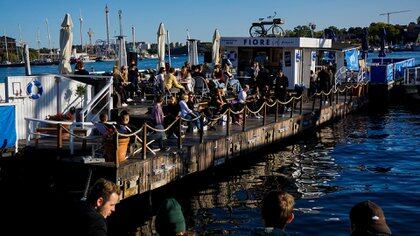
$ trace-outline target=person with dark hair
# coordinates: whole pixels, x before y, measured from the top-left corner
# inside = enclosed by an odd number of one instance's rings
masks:
[[[262,216],[264,220],[265,228],[261,228],[255,229],[251,232],[251,235],[286,235],[284,231],[286,225],[292,222],[294,218],[293,210],[294,206],[294,200],[293,196],[285,192],[279,191],[272,191],[264,197],[263,201],[262,210]]]
[[[98,123],[94,123],[95,131],[97,131],[100,135],[105,136],[106,136],[113,132],[113,126],[110,124],[108,124],[108,114],[106,113],[101,113],[99,119],[100,117],[100,121]]]
[[[120,190],[116,184],[102,178],[97,180],[90,190],[88,195],[86,201],[82,201],[79,213],[79,217],[75,219],[77,221],[74,230],[76,231],[74,235],[85,236],[107,236],[107,227],[106,218],[110,216],[115,210],[115,207],[119,200]]]
[[[170,96],[168,99],[168,104],[164,107],[165,121],[165,127],[167,127],[170,125],[179,117],[180,113],[180,107],[175,96]],[[168,137],[174,136],[172,137],[178,138],[179,134],[179,130],[176,125],[173,125],[167,132]]]
[[[383,211],[380,206],[370,201],[364,201],[357,204],[352,207],[350,212],[351,232],[351,236],[387,236],[392,235],[392,233],[386,222],[386,220]]]
[[[75,69],[76,69],[74,73],[76,75],[89,75],[89,72],[86,70],[85,70],[83,61],[82,60],[78,60],[76,63]]]

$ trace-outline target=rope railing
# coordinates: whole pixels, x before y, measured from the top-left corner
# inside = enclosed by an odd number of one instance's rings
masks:
[[[257,110],[251,110],[247,104],[240,110],[236,110],[231,108],[226,109],[223,113],[216,116],[210,117],[203,112],[202,112],[192,119],[188,119],[181,117],[177,117],[173,122],[163,129],[156,128],[146,123],[139,129],[133,132],[129,129],[130,133],[120,133],[116,128],[113,135],[115,139],[117,151],[118,153],[118,142],[120,137],[129,138],[135,136],[135,142],[139,141],[143,145],[130,153],[130,157],[142,150],[144,160],[148,150],[154,154],[156,154],[148,145],[157,139],[149,141],[146,134],[150,131],[159,132],[166,132],[178,125],[179,132],[178,143],[178,148],[182,148],[182,137],[181,132],[182,126],[182,122],[193,122],[200,119],[201,123],[200,136],[200,142],[203,143],[203,131],[204,119],[214,122],[227,117],[226,134],[230,136],[230,122],[232,118],[232,115],[243,115],[242,130],[246,131],[246,117],[247,112],[255,115],[263,111],[263,125],[266,125],[267,111],[267,107],[271,108],[275,106],[275,122],[278,121],[279,106],[285,106],[291,103],[290,112],[290,117],[293,117],[295,110],[295,106],[300,102],[300,110],[299,114],[302,114],[302,107],[304,95],[302,93],[299,97],[294,96],[286,101],[281,101],[277,99],[271,103],[264,101]],[[63,131],[69,134],[72,142],[73,138],[78,138],[84,141],[97,139],[97,137],[93,137],[80,135],[74,132],[74,128],[80,125],[93,125],[93,123],[79,122],[65,122],[49,121],[34,119],[27,119],[28,125],[28,140],[30,139],[30,135],[40,135],[58,138],[58,143],[62,142],[60,136]],[[313,94],[310,98],[314,99],[312,109],[313,111],[315,108],[315,102],[318,96],[320,101],[319,105],[319,109],[321,109],[323,105],[323,97],[330,96],[330,101],[333,97],[332,94],[337,94],[337,102],[338,100],[338,95],[344,93],[344,101],[346,101],[347,93],[348,90],[353,90],[361,86],[365,86],[369,83],[367,81],[351,85],[346,85],[342,87],[331,88],[328,92],[323,91]],[[31,122],[42,122],[48,124],[52,124],[57,126],[57,135],[53,134],[42,134],[38,132],[34,132],[33,127],[29,126]],[[362,89],[356,96],[366,95],[367,89]],[[352,96],[350,92],[350,101]]]

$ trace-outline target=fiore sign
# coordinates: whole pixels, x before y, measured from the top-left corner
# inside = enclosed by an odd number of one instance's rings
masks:
[[[222,37],[221,40],[221,45],[224,46],[234,46],[255,47],[299,47],[299,38],[252,38],[230,37]]]

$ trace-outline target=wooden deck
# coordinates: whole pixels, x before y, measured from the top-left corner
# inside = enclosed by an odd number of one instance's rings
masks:
[[[366,96],[353,97],[350,101],[349,97],[340,96],[334,98],[334,102],[320,105],[319,98],[315,104],[311,101],[302,104],[302,112],[298,102],[293,112],[287,112],[279,114],[277,122],[275,122],[275,108],[267,109],[266,118],[258,119],[249,115],[246,120],[245,131],[242,125],[229,124],[229,136],[226,125],[217,125],[215,130],[204,130],[202,143],[199,133],[186,134],[182,141],[182,148],[178,149],[178,139],[168,139],[169,151],[165,152],[158,152],[154,155],[148,151],[146,159],[140,153],[119,164],[105,162],[82,164],[86,167],[94,169],[99,168],[105,168],[109,174],[103,177],[115,181],[122,189],[122,199],[152,190],[191,174],[203,171],[209,168],[220,165],[234,158],[238,158],[291,136],[300,134],[306,130],[317,127],[336,118],[340,118],[364,105],[367,101]],[[89,155],[94,144],[98,141],[93,140],[87,141],[87,150],[81,150],[82,146],[81,140],[76,141],[76,152],[74,156],[68,155],[68,141],[64,140],[60,155],[63,161],[76,160],[82,156]],[[57,141],[53,139],[43,139],[39,143],[38,149],[49,150],[55,150]],[[129,108],[134,117],[143,116],[145,109],[141,107]],[[142,109],[143,112],[135,112],[136,110]]]

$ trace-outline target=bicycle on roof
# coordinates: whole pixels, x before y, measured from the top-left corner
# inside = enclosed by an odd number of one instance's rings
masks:
[[[262,37],[266,36],[283,37],[285,34],[284,30],[279,26],[285,22],[280,18],[274,18],[277,14],[275,11],[273,16],[269,16],[266,18],[259,18],[259,22],[253,22],[251,28],[250,26],[249,32],[251,37]],[[270,28],[269,26],[267,30],[265,27],[266,25],[270,25]],[[271,31],[271,36],[267,33]],[[268,20],[269,21],[264,21],[264,20]]]

